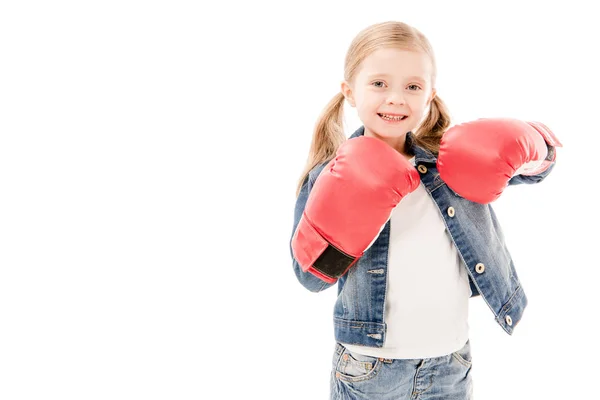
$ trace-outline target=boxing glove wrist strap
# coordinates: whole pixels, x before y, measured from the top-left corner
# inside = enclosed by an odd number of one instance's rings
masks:
[[[307,219],[304,214],[297,228],[294,239],[298,243],[302,243],[302,248],[295,247],[295,257],[304,272],[309,272],[326,282],[333,283],[340,277],[355,263],[358,258],[349,255],[341,251],[332,245],[318,233]]]
[[[555,159],[555,147],[547,143],[546,142],[548,150],[547,156],[544,161],[548,161],[553,162]]]

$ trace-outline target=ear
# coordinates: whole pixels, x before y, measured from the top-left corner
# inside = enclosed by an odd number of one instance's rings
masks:
[[[433,87],[431,95],[427,103],[427,105],[428,107],[435,97],[437,93],[436,89],[434,88]]]
[[[356,106],[350,85],[345,81],[341,81],[341,92],[352,107]]]

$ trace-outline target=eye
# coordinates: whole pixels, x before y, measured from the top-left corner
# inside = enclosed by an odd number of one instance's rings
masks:
[[[373,85],[377,87],[383,87],[381,86],[376,85],[379,83],[384,84],[382,81],[375,81],[374,83],[373,81]]]
[[[412,84],[413,85],[409,85],[409,89],[411,87],[415,87],[416,89],[414,90],[418,90],[421,89],[418,85]]]

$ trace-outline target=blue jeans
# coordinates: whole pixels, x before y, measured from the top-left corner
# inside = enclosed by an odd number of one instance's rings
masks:
[[[472,400],[473,385],[470,373],[472,364],[470,345],[469,339],[462,349],[445,356],[422,359],[395,359],[391,360],[362,355],[348,351],[342,344],[336,343],[333,359],[331,378],[331,399],[408,400]]]

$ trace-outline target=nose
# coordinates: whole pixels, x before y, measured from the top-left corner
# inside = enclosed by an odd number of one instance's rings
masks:
[[[405,103],[404,96],[400,93],[393,92],[391,93],[390,93],[387,100],[387,104],[396,104],[400,105]]]

